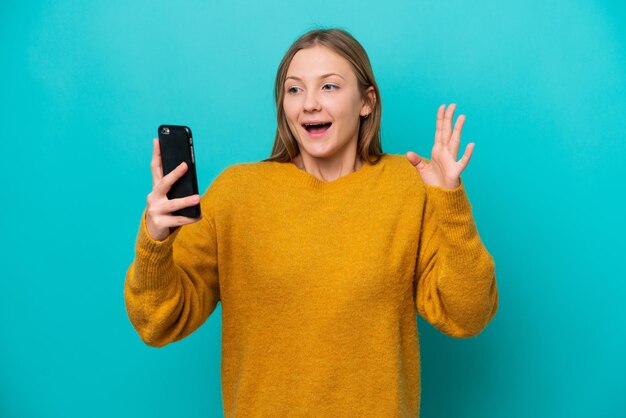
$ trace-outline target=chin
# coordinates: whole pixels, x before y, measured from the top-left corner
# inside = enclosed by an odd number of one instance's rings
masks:
[[[332,157],[337,151],[336,147],[331,147],[319,146],[319,143],[318,146],[300,147],[301,151],[314,158],[320,158],[320,159]]]

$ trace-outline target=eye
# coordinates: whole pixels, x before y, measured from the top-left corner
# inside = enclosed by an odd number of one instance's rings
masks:
[[[331,84],[326,84],[322,87],[324,88],[328,88],[325,90],[333,91],[331,90],[335,90],[339,88],[337,85]]]
[[[291,94],[297,93],[297,89],[299,89],[299,87],[289,87],[287,90],[288,93]]]

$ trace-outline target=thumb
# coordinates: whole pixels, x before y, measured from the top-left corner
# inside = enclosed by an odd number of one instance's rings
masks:
[[[409,161],[416,169],[421,170],[425,168],[426,168],[427,164],[424,160],[424,159],[414,152],[410,151],[406,153],[406,156]]]

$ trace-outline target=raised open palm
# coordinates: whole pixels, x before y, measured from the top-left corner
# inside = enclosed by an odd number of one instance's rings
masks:
[[[454,129],[452,131],[452,120],[456,106],[455,104],[450,104],[446,110],[445,104],[440,106],[437,113],[436,130],[434,144],[432,149],[430,162],[426,161],[417,154],[411,151],[407,152],[406,156],[418,171],[425,184],[451,189],[458,187],[460,183],[460,174],[467,166],[470,160],[474,147],[474,143],[470,143],[466,146],[464,154],[458,162],[457,159],[460,143],[460,137],[465,119],[465,115],[461,115],[457,118]]]

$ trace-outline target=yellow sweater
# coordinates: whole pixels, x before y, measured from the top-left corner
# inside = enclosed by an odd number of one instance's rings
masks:
[[[225,417],[418,417],[420,397],[420,364],[416,313],[446,334],[455,337],[477,336],[495,314],[498,302],[493,260],[479,238],[463,183],[453,191],[426,185],[404,155],[386,154],[376,165],[364,164],[359,170],[327,183],[289,163],[257,162],[228,166],[213,182],[201,198],[203,220],[179,228],[164,241],[154,241],[147,233],[143,213],[136,245],[136,256],[127,273],[124,291],[128,316],[144,343],[157,348],[186,337],[205,321],[220,300],[222,307],[222,397]]]

